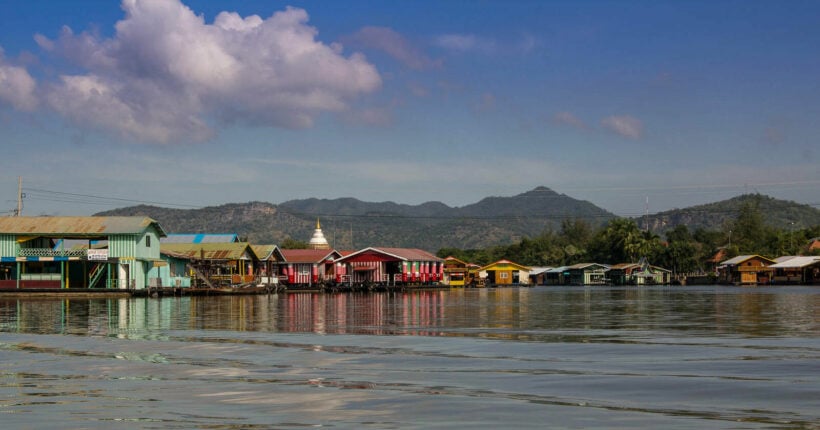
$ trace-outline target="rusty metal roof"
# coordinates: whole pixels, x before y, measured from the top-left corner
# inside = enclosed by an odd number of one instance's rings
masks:
[[[9,234],[43,236],[76,237],[95,237],[116,234],[139,234],[153,226],[161,238],[167,235],[157,221],[147,217],[98,217],[92,216],[90,217],[0,217],[0,234]]]
[[[282,252],[276,245],[250,245],[254,253],[260,261],[280,261],[284,260]]]
[[[383,248],[369,247],[344,256],[341,260],[346,260],[351,259],[361,254],[368,252],[373,252],[383,254],[404,261],[431,261],[440,262],[444,260],[426,251],[413,248]]]
[[[284,261],[290,263],[319,263],[329,259],[336,259],[342,256],[336,250],[304,249],[282,249],[281,252],[284,258]]]
[[[203,243],[199,244],[185,243],[164,243],[160,245],[161,252],[168,253],[180,254],[192,259],[221,260],[238,260],[243,258],[247,254],[250,258],[257,259],[256,255],[248,242],[234,242],[232,243]]]

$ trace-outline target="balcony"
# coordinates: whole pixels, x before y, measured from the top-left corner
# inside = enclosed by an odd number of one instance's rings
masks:
[[[87,249],[74,249],[56,250],[49,248],[21,248],[18,253],[18,257],[87,257]]]

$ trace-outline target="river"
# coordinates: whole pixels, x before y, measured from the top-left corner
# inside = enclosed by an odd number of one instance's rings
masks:
[[[110,299],[106,300],[0,299],[0,416],[3,428],[378,428],[415,429],[438,428],[509,428],[820,429],[820,287],[702,287],[552,287],[416,291],[404,293],[283,294],[255,296]]]

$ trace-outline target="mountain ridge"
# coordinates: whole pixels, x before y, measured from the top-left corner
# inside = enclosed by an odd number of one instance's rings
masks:
[[[583,219],[593,226],[600,226],[617,216],[587,201],[575,199],[542,186],[513,196],[490,196],[462,207],[451,207],[441,202],[433,201],[412,205],[391,202],[368,202],[349,197],[330,199],[314,198],[291,200],[276,205],[266,202],[231,203],[197,209],[173,209],[144,205],[116,209],[95,215],[142,215],[156,219],[168,232],[191,233],[220,232],[236,233],[254,243],[281,243],[287,239],[305,241],[310,238],[318,218],[331,245],[338,249],[355,249],[368,246],[414,247],[434,252],[445,247],[475,249],[513,243],[524,237],[535,237],[546,229],[559,230],[563,219]],[[646,224],[651,230],[659,233],[684,223],[692,228],[719,229],[738,212],[744,201],[740,196],[733,199],[632,218],[642,227]],[[820,211],[809,206],[762,196],[761,205],[775,224],[801,213],[800,223],[820,224]]]

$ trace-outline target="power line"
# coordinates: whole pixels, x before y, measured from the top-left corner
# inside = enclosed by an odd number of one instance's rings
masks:
[[[73,193],[35,188],[25,188],[27,197],[36,200],[55,201],[82,204],[87,204],[104,205],[124,202],[131,203],[170,206],[174,207],[191,208],[201,208],[201,206],[177,203],[155,201],[151,201],[94,195],[90,194]],[[41,193],[45,195],[37,194]]]

